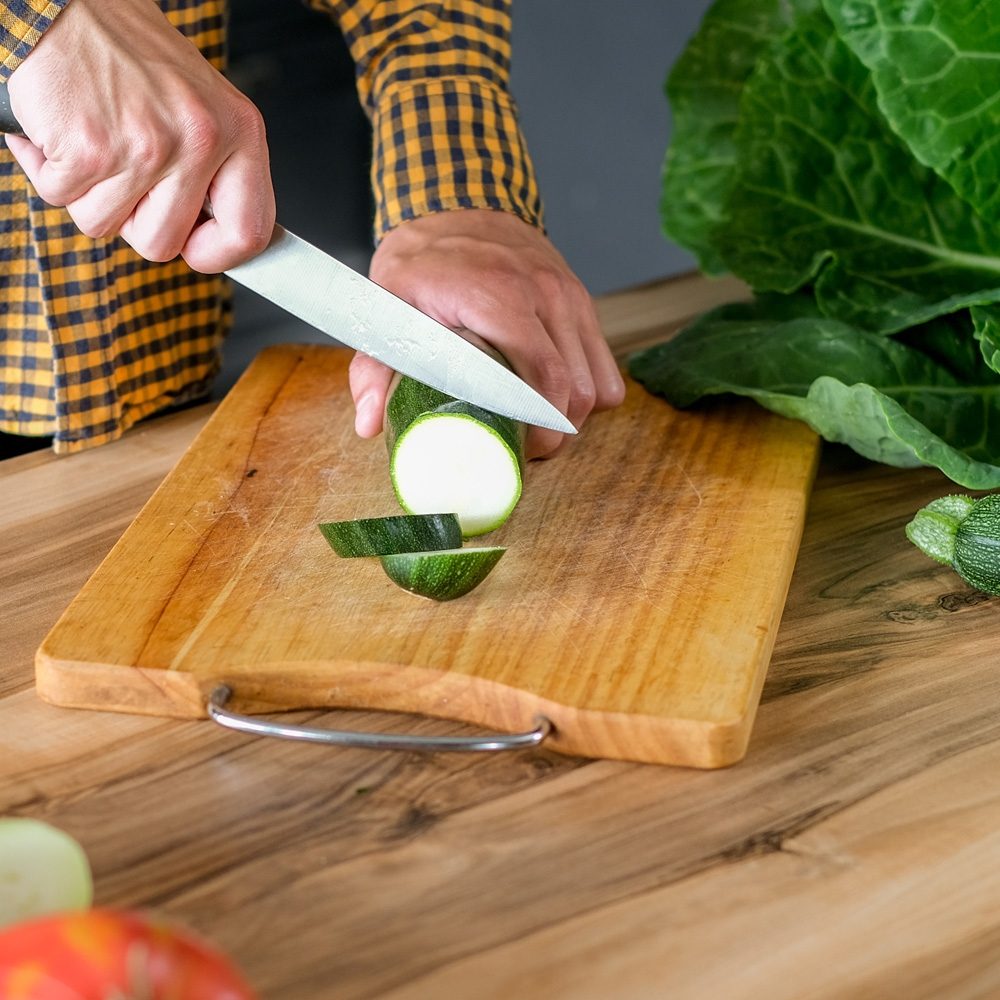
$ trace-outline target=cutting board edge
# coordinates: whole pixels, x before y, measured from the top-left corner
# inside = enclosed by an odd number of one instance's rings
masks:
[[[47,648],[48,636],[35,653],[35,686],[37,695],[48,704],[60,707],[188,719],[207,717],[207,696],[197,678],[182,672],[68,659],[51,654]],[[113,697],[106,693],[109,688],[113,688]],[[151,688],[155,693],[150,699]]]
[[[565,705],[493,681],[412,667],[413,675],[424,675],[424,682],[401,686],[402,697],[380,709],[372,709],[369,686],[379,686],[387,665],[374,665],[369,681],[353,679],[339,697],[332,697],[330,676],[317,674],[313,682],[296,677],[296,686],[278,701],[261,693],[276,689],[273,675],[249,665],[250,677],[232,668],[220,670],[217,678],[200,677],[188,672],[70,660],[50,655],[43,644],[36,655],[36,690],[42,700],[59,707],[187,719],[206,719],[208,697],[218,684],[226,683],[234,692],[229,708],[242,714],[258,715],[308,709],[377,711],[437,718],[504,732],[533,729],[540,715],[550,720],[556,728],[543,747],[566,755],[711,769],[737,764],[746,754],[767,665],[763,662],[742,709],[726,719],[711,720],[602,711]]]

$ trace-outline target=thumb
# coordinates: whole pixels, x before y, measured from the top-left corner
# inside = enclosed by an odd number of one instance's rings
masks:
[[[382,431],[384,407],[389,386],[393,375],[393,371],[381,363],[364,354],[356,353],[349,367],[349,383],[356,410],[355,429],[359,436],[370,439]]]

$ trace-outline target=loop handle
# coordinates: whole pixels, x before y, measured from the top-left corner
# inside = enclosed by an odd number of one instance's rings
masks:
[[[538,746],[550,735],[553,727],[551,721],[541,716],[537,718],[536,728],[527,732],[511,734],[489,734],[478,737],[440,737],[331,730],[280,723],[234,713],[224,707],[233,694],[229,685],[221,684],[212,691],[207,706],[209,716],[219,725],[245,733],[345,747],[369,749],[432,752],[450,751],[473,752],[486,752],[523,749]]]

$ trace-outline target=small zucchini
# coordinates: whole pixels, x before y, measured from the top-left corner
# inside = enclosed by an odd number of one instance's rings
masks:
[[[81,845],[67,833],[44,822],[25,817],[0,818],[0,927],[57,912],[86,909],[92,904],[93,886],[90,864]]]
[[[464,538],[480,535],[499,527],[510,515],[522,494],[524,425],[454,398],[408,377],[397,377],[388,399],[385,420],[385,438],[390,457],[390,476],[398,501],[406,512],[456,511]]]
[[[437,601],[451,600],[467,594],[481,583],[497,563],[507,549],[503,547],[463,548],[436,551],[403,553],[381,556],[381,563],[388,576],[403,589]]]
[[[932,502],[918,512],[905,528],[907,537],[928,556],[943,564],[949,565],[970,585],[988,594],[1000,596],[1000,493],[986,495],[978,499],[961,495],[946,496]]]
[[[462,536],[458,518],[453,514],[428,513],[415,515],[397,515],[384,517],[321,523],[319,529],[335,552],[341,557],[362,557],[379,556],[394,553],[454,548],[461,546]]]

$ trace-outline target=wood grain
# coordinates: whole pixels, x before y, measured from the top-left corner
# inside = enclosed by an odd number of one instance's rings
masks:
[[[816,436],[806,428],[746,404],[681,414],[631,381],[622,407],[594,417],[557,460],[529,465],[522,504],[490,543],[510,546],[498,568],[472,595],[444,604],[417,599],[393,585],[374,561],[336,559],[315,527],[319,522],[394,513],[383,445],[355,437],[346,383],[349,351],[315,346],[271,348],[259,357],[41,646],[37,659],[37,691],[54,704],[188,717],[204,715],[208,693],[222,681],[235,690],[235,704],[252,711],[327,705],[427,713],[508,731],[529,730],[540,713],[555,723],[552,749],[591,756],[710,767],[729,765],[744,756],[802,531],[817,451]]]
[[[266,1000],[401,1000],[504,996],[615,1000],[720,997],[736,1000],[985,1000],[999,995],[1000,899],[996,772],[1000,750],[1000,673],[997,668],[1000,601],[978,593],[912,548],[901,529],[917,508],[953,488],[938,472],[874,467],[837,448],[825,447],[748,755],[733,769],[702,771],[576,758],[544,751],[482,757],[334,751],[238,736],[204,722],[65,709],[42,703],[31,689],[32,651],[206,420],[202,411],[151,423],[87,457],[26,456],[0,463],[1,627],[6,642],[0,701],[0,813],[45,818],[79,837],[92,860],[99,904],[149,909],[191,926],[231,954]],[[469,735],[467,725],[418,716],[333,711],[292,713],[295,719],[330,726]],[[634,302],[636,315],[648,310],[644,289]]]

